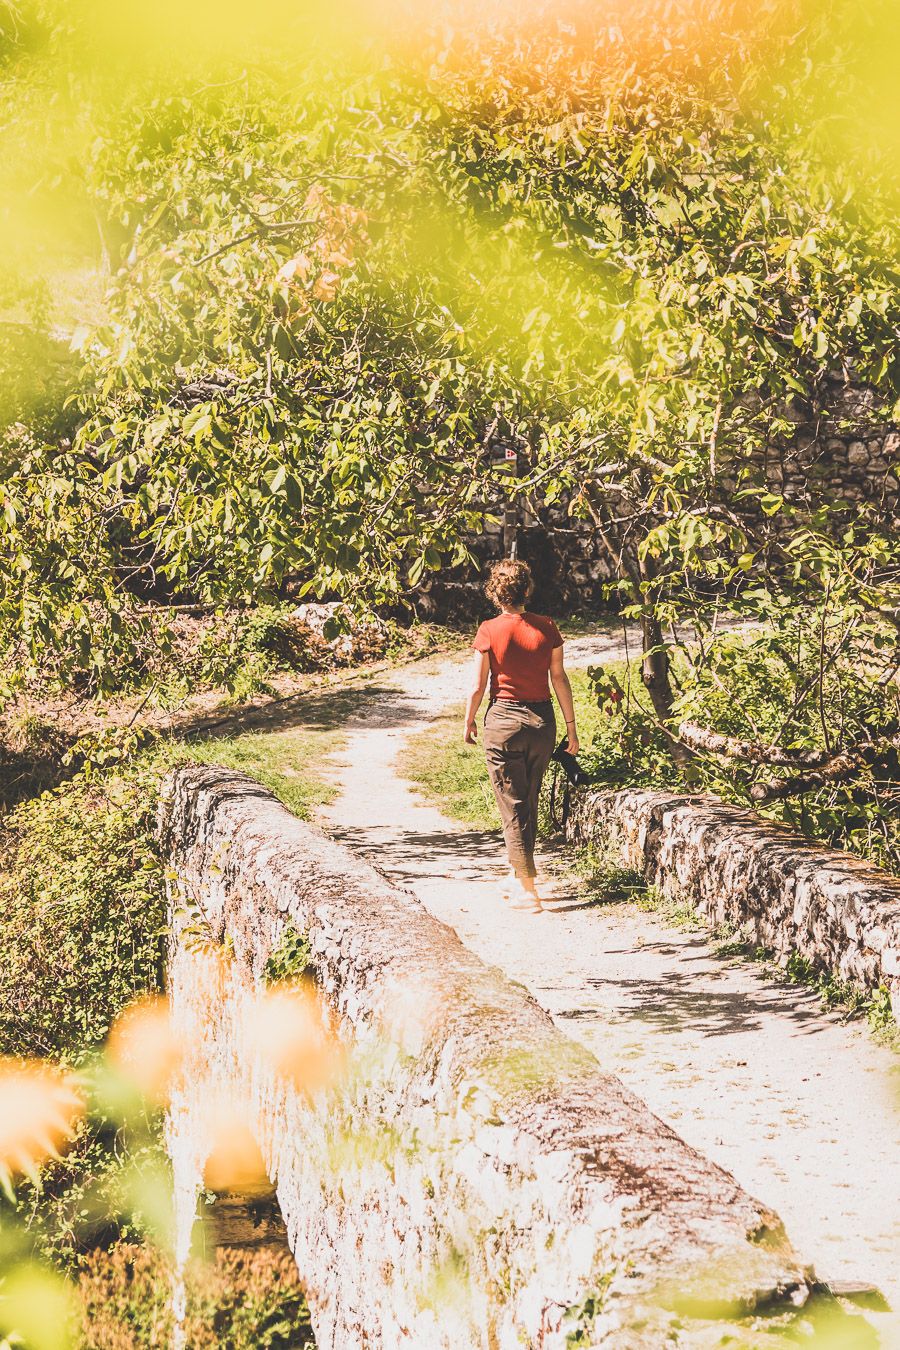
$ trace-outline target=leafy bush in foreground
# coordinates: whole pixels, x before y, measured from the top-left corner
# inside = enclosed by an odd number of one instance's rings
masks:
[[[167,918],[163,866],[154,842],[159,780],[172,765],[184,761],[221,764],[250,774],[276,793],[294,813],[304,817],[334,790],[314,769],[323,752],[336,744],[336,732],[288,727],[284,730],[217,737],[186,743],[162,742],[118,763],[115,755],[133,748],[128,741],[109,744],[110,764],[90,776],[82,775],[13,809],[0,822],[0,910],[4,915],[4,940],[0,947],[0,1055],[51,1056],[78,1066],[102,1043],[114,1018],[137,997],[163,989],[164,942]]]

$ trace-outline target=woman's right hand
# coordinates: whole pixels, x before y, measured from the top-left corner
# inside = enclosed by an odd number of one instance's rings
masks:
[[[573,727],[573,729],[567,733],[567,743],[566,748],[568,752],[574,756],[578,755],[580,744],[578,736]]]
[[[464,735],[464,740],[466,744],[477,744],[477,725],[475,720],[471,719],[465,724]]]

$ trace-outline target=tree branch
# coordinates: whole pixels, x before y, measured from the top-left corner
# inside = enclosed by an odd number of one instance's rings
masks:
[[[747,763],[807,770],[793,777],[776,779],[769,783],[755,784],[750,788],[750,798],[760,804],[787,797],[799,796],[853,776],[861,768],[877,764],[900,749],[900,735],[875,741],[858,742],[835,754],[826,750],[798,750],[777,746],[767,747],[700,727],[684,721],[679,728],[679,738],[689,749]]]
[[[812,769],[821,767],[833,757],[830,752],[823,750],[800,750],[777,746],[766,746],[706,729],[694,723],[684,722],[679,726],[679,738],[691,749],[749,763]]]
[[[834,756],[819,770],[787,779],[777,779],[767,784],[755,784],[750,791],[751,800],[760,804],[789,797],[800,796],[851,777],[862,768],[878,764],[900,749],[900,735],[894,737],[850,748]]]

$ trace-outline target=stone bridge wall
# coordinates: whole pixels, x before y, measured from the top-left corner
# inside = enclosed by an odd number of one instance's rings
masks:
[[[783,959],[796,952],[818,969],[870,991],[889,989],[895,1015],[900,1017],[900,880],[846,853],[813,844],[749,810],[731,806],[714,797],[641,790],[565,789],[565,800],[554,807],[564,822],[567,839],[579,845],[592,845],[670,895],[689,900],[712,927],[740,928],[749,940]],[[557,778],[555,794],[564,791]]]
[[[527,993],[478,960],[408,892],[395,887],[368,864],[294,817],[257,783],[224,769],[193,766],[175,772],[161,806],[161,836],[170,866],[174,932],[169,994],[190,1054],[169,1116],[177,1191],[192,1204],[201,1182],[211,1101],[224,1094],[250,1111],[308,1295],[320,1350],[512,1350],[600,1345],[629,1350],[716,1344],[726,1328],[711,1319],[741,1315],[750,1320],[728,1325],[729,1345],[767,1346],[774,1321],[794,1319],[809,1293],[809,1273],[797,1262],[776,1216],[741,1190],[732,1177],[691,1149],[586,1051],[564,1037]],[[245,1028],[271,952],[289,923],[309,936],[318,984],[352,1069],[338,1084],[309,1093],[271,1069]],[[210,981],[208,954],[195,950],[198,912],[218,953]]]

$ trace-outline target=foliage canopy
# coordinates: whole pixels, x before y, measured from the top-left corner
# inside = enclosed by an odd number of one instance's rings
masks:
[[[18,243],[6,289],[28,339],[72,349],[48,387],[15,392],[6,408],[2,615],[16,674],[54,654],[54,672],[102,691],[121,683],[152,628],[152,604],[270,599],[293,587],[365,606],[401,598],[428,570],[462,561],[492,487],[486,445],[497,435],[518,444],[530,468],[518,489],[592,517],[627,602],[644,619],[650,667],[668,619],[692,614],[713,590],[748,591],[765,562],[800,597],[828,590],[832,603],[889,608],[896,547],[874,517],[851,518],[831,502],[802,525],[752,471],[749,452],[820,408],[827,376],[841,370],[892,397],[898,370],[897,237],[887,129],[871,116],[872,59],[884,14],[848,3],[682,4],[448,7],[427,18],[401,7],[348,29],[349,8],[263,4],[246,33],[225,5],[201,54],[176,40],[165,5],[150,28],[141,5],[122,28],[99,6],[62,11],[48,0],[26,13],[7,4],[5,114],[13,186],[29,186],[38,243],[26,248],[23,211],[7,212],[6,231]],[[672,711],[664,668],[647,674],[660,717]],[[200,1],[186,7],[187,37],[214,17]],[[861,111],[836,127],[824,102],[839,97]]]

